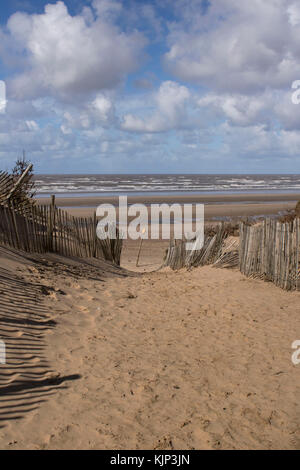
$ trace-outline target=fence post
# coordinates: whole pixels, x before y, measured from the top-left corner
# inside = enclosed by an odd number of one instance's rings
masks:
[[[97,226],[97,222],[96,211],[94,211],[93,220],[93,234],[94,240],[93,253],[93,257],[96,258],[97,246],[97,234],[96,230]]]
[[[48,223],[48,250],[52,252],[53,250],[53,243],[54,223],[55,203],[55,195],[51,195],[51,201],[49,215],[47,223]]]
[[[11,212],[13,223],[14,230],[16,239],[16,248],[21,249],[20,239],[18,231],[16,216],[15,208],[13,202],[10,203]]]

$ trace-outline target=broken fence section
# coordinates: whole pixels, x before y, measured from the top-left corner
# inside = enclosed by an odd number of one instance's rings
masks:
[[[224,224],[221,223],[215,235],[211,236],[206,236],[204,239],[204,244],[201,250],[186,250],[186,240],[171,240],[164,262],[164,267],[168,266],[174,270],[180,269],[184,267],[188,268],[202,266],[212,264],[220,257],[224,240],[227,236],[227,232]]]
[[[168,266],[175,270],[211,264],[215,267],[224,268],[238,268],[246,276],[272,282],[276,285],[286,290],[300,290],[300,219],[296,218],[292,222],[282,223],[274,219],[266,219],[261,223],[253,225],[246,223],[240,223],[239,238],[227,236],[226,228],[222,223],[214,236],[205,236],[203,249],[196,251],[186,251],[186,241],[180,240],[172,240],[166,255],[164,266]]]

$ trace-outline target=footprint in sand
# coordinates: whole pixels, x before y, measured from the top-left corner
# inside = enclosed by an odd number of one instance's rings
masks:
[[[81,288],[81,286],[80,285],[76,283],[72,283],[71,286],[72,289],[75,289],[80,290]]]
[[[90,302],[91,301],[96,300],[95,298],[89,295],[85,294],[80,294],[80,298],[81,297],[85,300]]]
[[[83,312],[84,313],[88,313],[89,311],[89,309],[87,307],[83,306],[78,306],[79,310]]]
[[[174,449],[172,441],[172,438],[169,436],[164,436],[164,437],[158,440],[154,447],[155,450],[172,450]]]

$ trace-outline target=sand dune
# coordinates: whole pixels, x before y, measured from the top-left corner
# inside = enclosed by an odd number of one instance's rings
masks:
[[[7,366],[0,366],[0,448],[45,449],[229,449],[291,449],[300,448],[299,367],[291,363],[291,344],[300,334],[300,292],[284,292],[271,284],[245,278],[238,272],[207,267],[175,273],[167,270],[137,275],[104,263],[65,260],[55,256],[25,260],[3,250],[0,278],[1,288],[1,337],[6,339],[9,346]]]

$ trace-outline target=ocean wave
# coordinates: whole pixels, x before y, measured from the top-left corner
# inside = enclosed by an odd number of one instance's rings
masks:
[[[293,191],[297,192],[300,188],[300,175],[122,175],[37,175],[35,179],[38,194],[43,194],[56,193],[60,194],[97,193],[112,193],[153,192],[180,191],[187,192],[211,192],[226,191],[230,192],[241,191]]]

